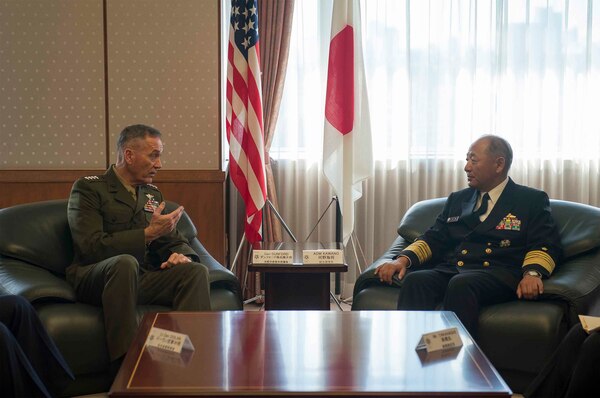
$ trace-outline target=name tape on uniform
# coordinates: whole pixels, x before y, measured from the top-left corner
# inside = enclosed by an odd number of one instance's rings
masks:
[[[451,328],[424,334],[423,334],[415,350],[425,350],[429,353],[444,350],[455,349],[463,346],[458,330],[455,326],[454,328]]]
[[[338,249],[322,249],[320,250],[303,250],[303,264],[343,264],[343,251]]]
[[[293,250],[253,250],[253,254],[252,259],[253,264],[293,264]]]
[[[146,340],[146,346],[154,347],[172,352],[181,353],[182,349],[194,350],[194,347],[188,335],[175,332],[159,328],[152,327]]]

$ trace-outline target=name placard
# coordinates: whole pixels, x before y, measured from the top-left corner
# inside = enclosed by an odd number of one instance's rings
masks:
[[[158,348],[151,346],[146,346],[146,350],[150,355],[153,361],[157,361],[165,363],[171,365],[175,365],[181,367],[185,367],[189,365],[194,354],[194,351],[190,350],[182,350],[181,353],[174,352]]]
[[[458,330],[455,326],[454,328],[451,328],[424,334],[423,334],[418,344],[415,349],[418,350],[426,350],[427,353],[438,352],[436,351],[456,349],[463,346]]]
[[[253,250],[252,260],[253,264],[293,264],[293,250]]]
[[[182,349],[194,350],[194,347],[188,335],[175,332],[159,328],[152,327],[146,340],[146,346],[154,347],[176,353],[181,353]]]
[[[321,249],[319,250],[303,250],[303,264],[343,264],[343,251],[339,249]]]
[[[588,334],[600,329],[600,317],[592,316],[579,315],[579,317],[581,324],[583,328]]]

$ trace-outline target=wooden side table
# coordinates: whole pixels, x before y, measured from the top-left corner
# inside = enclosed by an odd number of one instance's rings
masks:
[[[270,242],[259,245],[261,250],[293,250],[293,264],[264,264],[252,263],[252,254],[250,255],[249,271],[264,273],[265,282],[265,310],[330,310],[330,272],[346,272],[348,268],[346,262],[339,264],[304,264],[302,257],[303,250],[339,249],[343,250],[343,245],[339,243],[328,243],[308,242],[274,243]]]

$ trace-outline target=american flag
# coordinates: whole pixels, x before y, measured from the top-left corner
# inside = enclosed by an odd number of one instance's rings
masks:
[[[246,224],[245,231],[246,239],[252,244],[262,239],[262,212],[266,199],[266,186],[264,160],[264,140],[261,89],[257,0],[232,0],[229,35],[227,81],[226,131],[230,149],[229,173],[234,184],[240,193],[245,203]]]

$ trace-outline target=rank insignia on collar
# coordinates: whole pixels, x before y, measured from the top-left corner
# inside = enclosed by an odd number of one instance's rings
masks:
[[[508,247],[511,245],[511,244],[510,240],[506,239],[501,241],[500,242],[499,246],[503,248]]]
[[[446,222],[449,223],[457,222],[459,220],[459,216],[455,216],[453,217],[449,217]]]
[[[496,227],[497,230],[505,230],[520,231],[521,227],[521,220],[520,220],[515,216],[510,213],[504,217]]]
[[[154,212],[155,210],[159,205],[158,200],[157,202],[154,198],[154,195],[150,194],[147,194],[145,195],[148,199],[144,206],[144,211],[150,212]]]
[[[89,181],[94,180],[99,180],[99,176],[95,176],[95,175],[93,176],[88,176],[82,177],[85,179]]]

